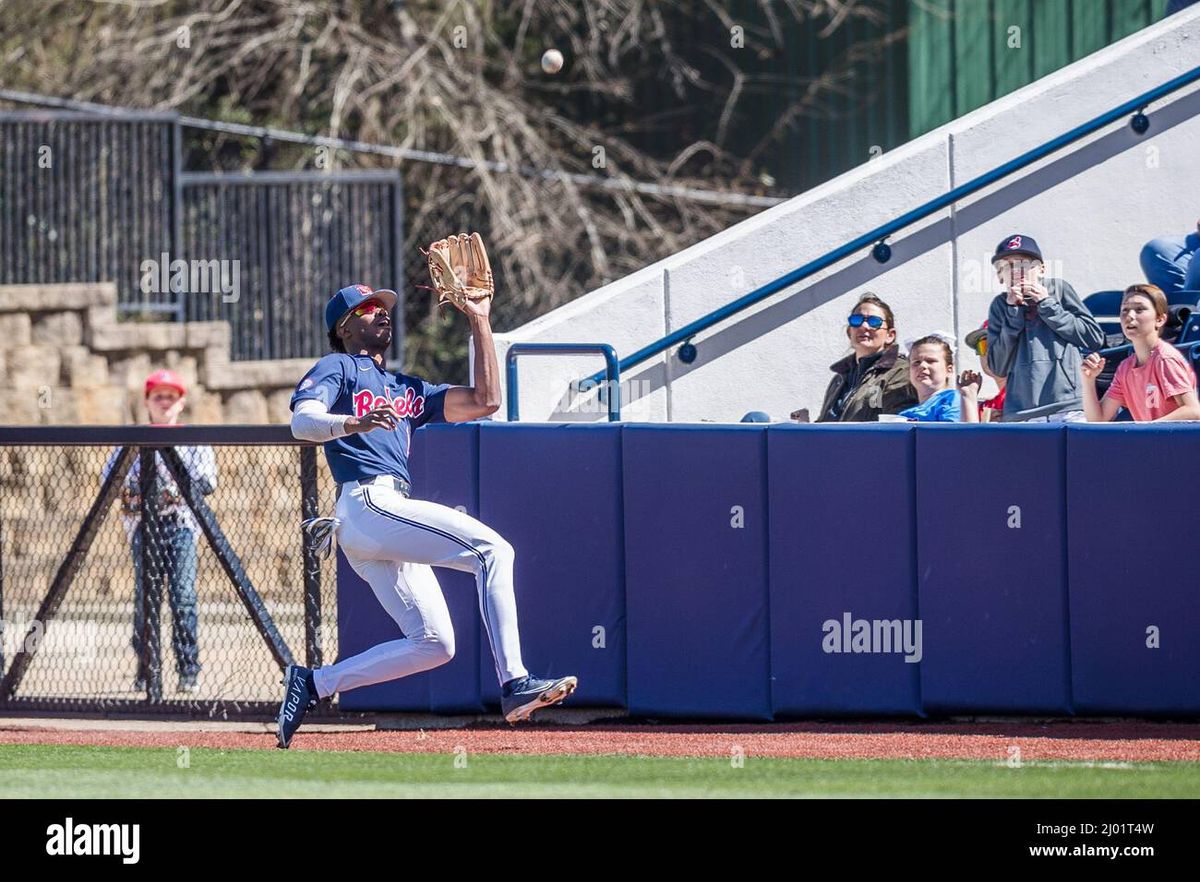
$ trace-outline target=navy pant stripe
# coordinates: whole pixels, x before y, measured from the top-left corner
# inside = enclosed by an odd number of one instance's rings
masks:
[[[371,501],[369,487],[364,486],[363,499],[369,509],[382,516],[405,524],[414,527],[428,531],[448,539],[471,552],[479,559],[483,574],[484,588],[480,593],[480,608],[484,627],[489,637],[489,643],[492,642],[492,631],[487,609],[486,588],[488,569],[485,555],[469,543],[460,537],[432,526],[408,519],[380,507]]]

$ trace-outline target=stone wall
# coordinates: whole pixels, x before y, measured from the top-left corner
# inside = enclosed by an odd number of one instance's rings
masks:
[[[229,355],[230,329],[227,322],[117,322],[115,285],[80,283],[56,285],[0,285],[0,406],[5,424],[106,425],[146,422],[142,383],[154,369],[168,367],[181,375],[190,389],[183,421],[198,424],[251,424],[286,423],[290,418],[288,403],[296,382],[312,364],[311,358],[253,362],[231,362]]]

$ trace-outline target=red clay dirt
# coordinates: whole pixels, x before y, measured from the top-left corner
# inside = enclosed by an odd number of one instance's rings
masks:
[[[1107,762],[1200,761],[1200,723],[1161,723],[1144,721],[1064,722],[957,722],[893,723],[877,722],[641,725],[621,722],[574,726],[535,724],[516,727],[480,724],[466,728],[390,731],[315,724],[303,728],[293,741],[292,750],[408,752],[439,753],[464,748],[471,752],[519,755],[556,754],[616,754],[646,756],[727,757],[737,747],[747,756],[829,759],[969,759],[1005,762],[1018,755],[1021,761],[1084,761]],[[64,721],[0,720],[0,744],[54,744],[175,748],[181,746],[218,748],[275,749],[273,726],[244,725],[213,732],[213,726],[126,722],[106,729],[104,721],[87,721],[86,728]]]

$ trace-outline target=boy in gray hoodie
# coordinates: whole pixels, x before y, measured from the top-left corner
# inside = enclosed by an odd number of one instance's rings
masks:
[[[1027,419],[1054,422],[1084,421],[1080,370],[1083,357],[1080,350],[1099,350],[1105,343],[1104,333],[1072,287],[1062,279],[1046,279],[1042,255],[1036,241],[1027,235],[1010,235],[998,245],[992,261],[1005,292],[995,297],[989,309],[987,337],[987,366],[993,373],[1007,377],[1003,420],[1012,420],[1018,413],[1033,410]]]

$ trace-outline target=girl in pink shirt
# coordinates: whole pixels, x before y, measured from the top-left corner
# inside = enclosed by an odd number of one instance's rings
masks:
[[[1111,421],[1121,406],[1127,407],[1135,421],[1184,420],[1200,420],[1200,400],[1197,396],[1195,374],[1185,357],[1171,344],[1160,339],[1160,332],[1167,319],[1167,300],[1161,289],[1148,283],[1130,286],[1124,293],[1120,310],[1121,330],[1134,346],[1134,353],[1119,364],[1113,382],[1102,400],[1098,400],[1095,380],[1104,368],[1105,360],[1096,353],[1089,355],[1082,363],[1084,409],[1088,420],[1094,422]]]

